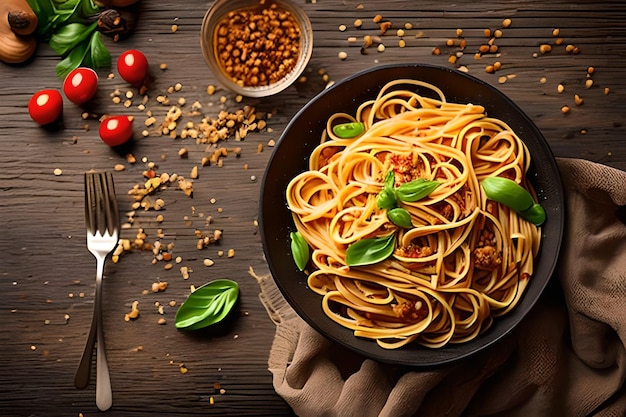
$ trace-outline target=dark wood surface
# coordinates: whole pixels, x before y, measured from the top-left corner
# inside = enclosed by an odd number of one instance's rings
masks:
[[[274,391],[266,362],[275,329],[258,298],[258,285],[248,271],[267,272],[256,221],[262,174],[272,151],[270,141],[278,139],[289,118],[324,86],[323,71],[334,81],[374,65],[395,62],[414,62],[466,68],[470,73],[496,86],[509,96],[537,123],[557,156],[586,158],[626,170],[625,128],[626,106],[626,4],[620,1],[462,1],[458,2],[381,0],[359,1],[320,0],[300,3],[312,21],[315,37],[313,55],[306,72],[307,80],[272,98],[235,101],[235,95],[221,89],[211,97],[205,89],[215,82],[199,50],[201,21],[211,1],[144,1],[136,32],[128,39],[115,44],[105,39],[114,59],[125,49],[139,48],[148,56],[154,78],[147,105],[161,121],[167,108],[155,100],[178,82],[183,89],[167,95],[172,99],[186,98],[185,109],[198,100],[207,116],[215,117],[220,109],[236,110],[247,104],[272,115],[263,131],[251,133],[240,143],[230,139],[218,145],[227,148],[241,147],[240,155],[223,157],[223,166],[201,166],[192,199],[172,187],[161,194],[166,203],[162,225],[155,221],[156,213],[138,210],[132,227],[123,229],[122,238],[134,239],[139,227],[144,228],[150,242],[156,241],[158,227],[164,231],[163,243],[174,243],[173,254],[183,261],[166,271],[163,262],[152,265],[152,252],[135,251],[123,255],[118,263],[107,263],[104,298],[105,332],[114,399],[110,416],[290,416],[290,408]],[[133,199],[126,193],[133,185],[142,183],[147,162],[156,162],[158,171],[188,176],[208,150],[192,140],[157,136],[141,136],[146,113],[137,108],[138,96],[129,109],[111,101],[112,91],[135,91],[119,78],[106,78],[111,71],[103,70],[97,98],[87,108],[93,114],[126,113],[136,116],[134,154],[138,161],[133,165],[99,141],[96,119],[81,119],[83,110],[66,101],[62,129],[51,132],[38,127],[30,120],[25,106],[36,89],[62,87],[54,71],[58,58],[46,45],[41,45],[34,60],[19,67],[0,65],[0,232],[0,416],[91,416],[98,413],[94,400],[95,374],[85,390],[73,388],[73,376],[85,342],[92,314],[95,263],[85,246],[83,203],[83,173],[89,169],[110,170],[120,163],[126,170],[114,173],[121,210],[129,213]],[[236,280],[242,288],[239,317],[218,333],[189,334],[174,329],[175,308],[166,304],[173,300],[181,304],[190,288],[220,277]],[[500,53],[475,60],[474,53],[485,40],[483,29],[500,29],[504,18],[511,18],[511,24],[496,41]],[[372,48],[361,54],[362,36],[380,34],[372,18],[378,13],[393,26],[382,38],[386,49],[381,53]],[[194,230],[224,230],[221,245],[198,250]],[[459,48],[446,46],[446,39],[457,39],[456,29],[462,29],[467,45],[456,65],[447,61]],[[136,299],[142,315],[136,321],[126,322],[124,317]],[[170,284],[165,292],[144,294],[159,279]],[[406,47],[399,48],[395,29],[412,24],[405,34]],[[503,67],[495,74],[487,74],[484,67],[499,60]],[[187,281],[177,269],[182,265],[193,269]],[[589,66],[594,68],[591,89],[585,86]],[[218,256],[218,250],[235,249],[234,257]],[[539,47],[551,43],[553,51],[541,55]],[[558,46],[552,30],[559,29],[563,44]],[[177,156],[182,147],[190,150],[187,160]],[[566,44],[579,48],[579,54],[566,53]],[[160,316],[154,302],[165,304],[165,314]],[[580,107],[574,103],[575,93],[585,100]],[[202,264],[206,257],[216,261],[210,268]],[[354,20],[362,19],[362,29],[354,29]],[[572,108],[568,115],[561,112],[563,104]],[[346,61],[337,57],[341,51],[348,53]],[[557,93],[557,85],[564,84],[565,92]],[[351,44],[346,39],[352,35],[359,39]],[[185,114],[183,120],[200,120]],[[162,316],[168,323],[156,324]],[[431,53],[436,46],[442,54]]]

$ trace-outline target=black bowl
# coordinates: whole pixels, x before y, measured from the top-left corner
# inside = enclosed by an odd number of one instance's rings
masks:
[[[277,143],[265,173],[260,198],[260,226],[264,251],[271,272],[280,290],[291,307],[311,326],[326,337],[367,357],[386,363],[418,367],[431,367],[446,364],[473,354],[493,344],[511,331],[522,320],[537,301],[550,279],[557,261],[564,228],[564,197],[558,168],[550,148],[539,130],[523,111],[496,88],[471,76],[451,69],[428,65],[402,64],[380,66],[353,75],[322,92],[301,109],[290,122]],[[409,78],[425,81],[440,87],[450,102],[479,104],[484,106],[489,115],[505,121],[522,139],[529,149],[533,164],[528,175],[547,214],[547,220],[542,227],[542,239],[540,251],[536,259],[535,272],[525,293],[516,308],[504,316],[495,319],[491,327],[473,340],[460,344],[451,344],[435,349],[427,348],[414,344],[391,350],[381,348],[373,341],[355,337],[352,331],[337,324],[325,315],[321,307],[321,297],[307,288],[306,275],[297,269],[291,255],[289,234],[295,229],[285,196],[287,185],[293,177],[307,169],[308,156],[319,141],[327,119],[334,113],[340,111],[353,114],[360,103],[375,97],[381,87],[390,81],[399,78]]]

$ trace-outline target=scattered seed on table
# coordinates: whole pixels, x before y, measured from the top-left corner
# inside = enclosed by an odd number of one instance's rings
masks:
[[[62,171],[60,168],[55,168],[53,172],[55,176],[59,176],[62,175],[63,172]]]
[[[584,102],[583,98],[577,94],[575,94],[574,97],[574,101],[577,106],[579,106],[583,104]]]
[[[343,32],[344,31],[347,29],[346,25],[342,24],[339,27],[339,31]]]
[[[346,60],[348,56],[348,54],[344,51],[342,51],[338,53],[338,58],[341,60]]]
[[[540,53],[544,54],[549,52],[553,49],[552,48],[549,44],[541,44],[539,48],[540,52]]]

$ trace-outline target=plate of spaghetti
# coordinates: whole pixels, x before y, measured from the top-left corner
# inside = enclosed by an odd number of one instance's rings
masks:
[[[519,324],[543,292],[556,265],[564,228],[563,193],[558,168],[548,144],[530,118],[499,90],[481,80],[455,70],[429,65],[406,64],[378,66],[344,79],[319,94],[293,117],[278,141],[263,178],[259,220],[264,250],[274,280],[288,303],[311,326],[330,339],[372,359],[388,363],[420,367],[438,366],[464,358],[497,342]]]

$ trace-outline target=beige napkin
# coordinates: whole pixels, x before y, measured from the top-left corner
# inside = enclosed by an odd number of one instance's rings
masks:
[[[626,173],[600,164],[574,159],[558,159],[566,194],[566,233],[555,278],[526,320],[506,339],[476,356],[452,365],[426,371],[407,370],[366,359],[327,340],[304,323],[285,302],[270,276],[257,277],[261,288],[260,297],[277,328],[269,359],[275,389],[300,417],[329,417],[480,416],[626,416],[626,406],[626,225]]]

